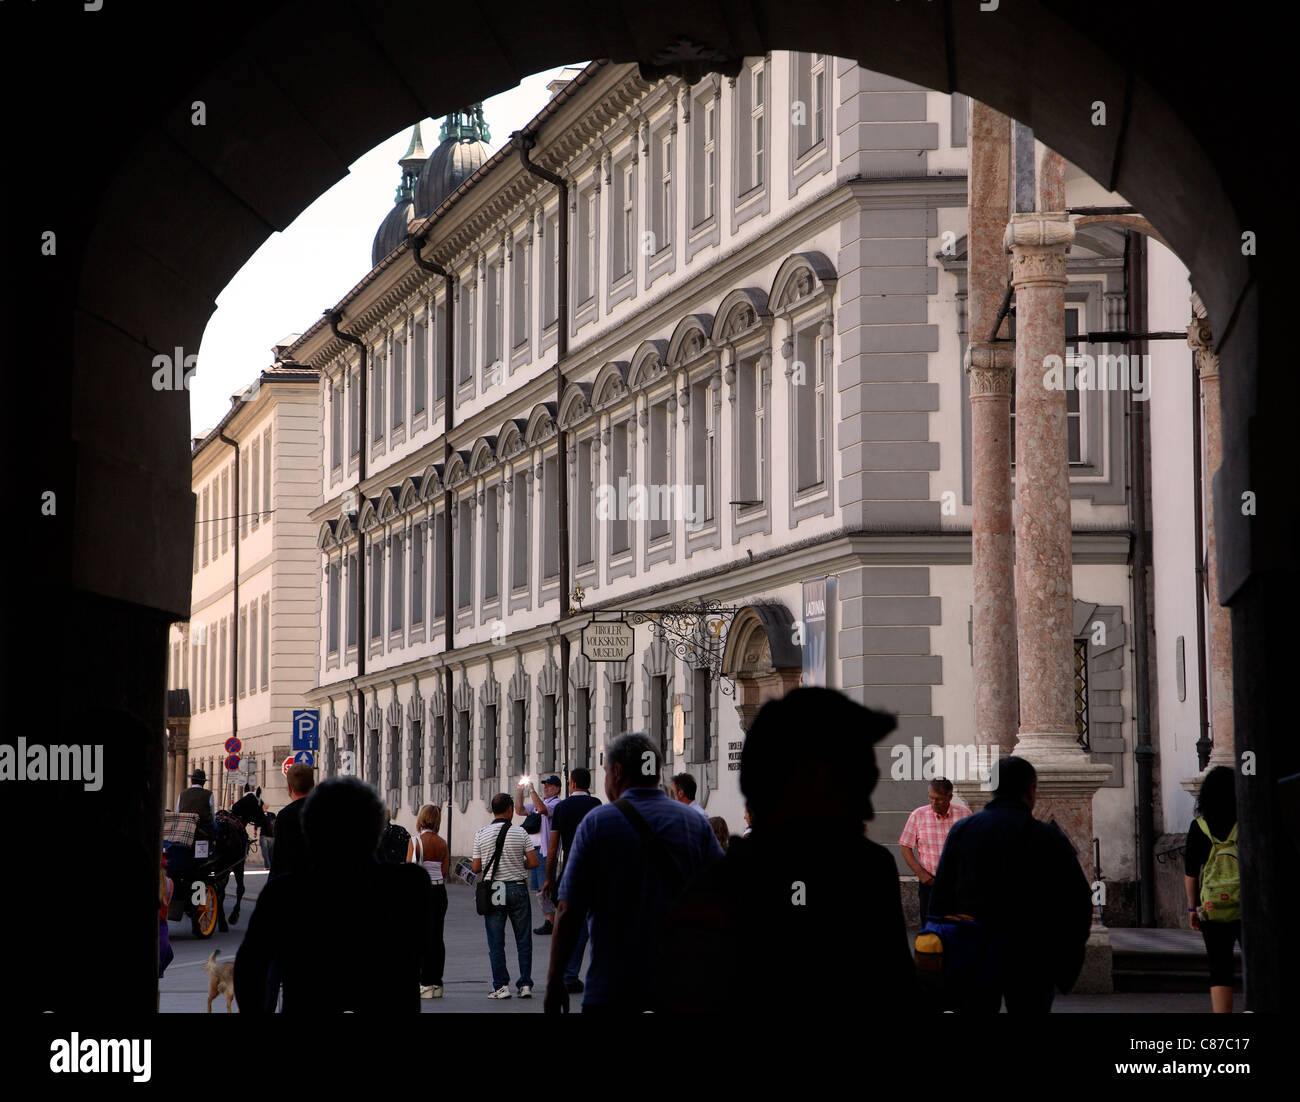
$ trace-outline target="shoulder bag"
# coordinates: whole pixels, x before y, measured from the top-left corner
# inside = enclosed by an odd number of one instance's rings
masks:
[[[482,916],[491,915],[497,908],[492,901],[492,879],[495,874],[503,849],[506,836],[511,824],[509,820],[504,820],[499,832],[492,861],[483,871],[475,885],[476,912]]]

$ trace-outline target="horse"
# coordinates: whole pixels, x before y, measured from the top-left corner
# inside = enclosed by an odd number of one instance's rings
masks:
[[[262,807],[260,786],[256,791],[246,793],[234,803],[227,814],[239,823],[242,837],[242,849],[238,862],[229,870],[214,881],[218,897],[218,912],[220,927],[224,930],[226,926],[224,903],[225,890],[230,871],[234,873],[236,884],[236,901],[229,917],[229,924],[237,924],[244,892],[244,862],[249,844],[245,831],[250,823],[263,830],[266,825],[266,817]]]

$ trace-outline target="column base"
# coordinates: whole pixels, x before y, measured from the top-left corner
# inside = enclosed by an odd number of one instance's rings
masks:
[[[1094,920],[1086,946],[1083,966],[1071,994],[1113,994],[1113,952],[1107,927]]]

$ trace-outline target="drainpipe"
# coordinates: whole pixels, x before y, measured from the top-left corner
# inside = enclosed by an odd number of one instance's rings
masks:
[[[359,520],[362,496],[361,489],[366,477],[366,451],[369,445],[367,419],[367,347],[363,341],[339,329],[338,324],[342,319],[341,311],[330,311],[326,315],[332,332],[336,338],[357,348],[360,356],[358,381],[358,425],[360,437],[358,448],[357,506]],[[364,677],[368,631],[365,618],[366,602],[366,566],[364,540],[358,527],[358,557],[357,664],[356,677]],[[358,725],[356,742],[358,757],[364,749],[365,723],[364,690],[358,687],[356,691]],[[353,763],[359,774],[363,775],[362,762],[358,761]]]
[[[1194,542],[1196,593],[1196,613],[1199,715],[1200,735],[1196,743],[1198,770],[1204,770],[1208,764],[1211,750],[1206,627],[1206,603],[1208,597],[1203,526],[1204,521],[1201,411],[1203,407],[1199,369],[1193,352],[1193,370],[1191,374],[1192,396],[1192,428],[1194,507]]]
[[[240,662],[238,616],[239,612],[240,510],[239,478],[241,458],[240,444],[226,435],[223,431],[218,431],[218,439],[234,448],[236,463],[233,491],[233,512],[236,523],[234,527],[232,645],[236,665]],[[238,670],[232,670],[231,682],[232,726],[232,736],[238,738],[238,695],[237,690]],[[214,777],[214,789],[217,787]]]
[[[451,536],[452,493],[444,484],[443,534],[445,655],[444,660],[444,738],[445,742],[448,796],[447,819],[447,843],[451,845],[452,832],[455,736],[452,720],[453,670],[446,662],[454,648],[454,594],[453,577],[454,555]],[[409,235],[407,239],[415,262],[422,269],[443,278],[445,302],[444,349],[444,479],[450,467],[452,453],[454,353],[453,289],[454,277],[450,271],[421,256],[424,239]]]
[[[558,422],[566,384],[563,366],[568,354],[568,301],[569,267],[568,184],[562,177],[533,163],[529,155],[536,144],[536,135],[523,131],[516,131],[511,135],[518,148],[522,167],[558,189],[557,347],[556,352],[557,465],[558,479],[557,496],[560,586],[557,625],[569,616],[570,584],[569,511],[568,481],[567,433]],[[566,790],[569,771],[569,693],[570,643],[566,634],[560,630],[560,723],[564,775]]]
[[[1135,749],[1138,831],[1140,922],[1145,927],[1156,925],[1154,842],[1154,748],[1151,743],[1150,722],[1147,585],[1149,568],[1146,470],[1145,403],[1135,403],[1131,387],[1125,396],[1129,411],[1130,473],[1130,521],[1133,538],[1131,577],[1134,635],[1136,745]],[[1147,329],[1145,241],[1140,235],[1126,231],[1125,278],[1129,330],[1143,334]],[[1147,342],[1140,340],[1132,342],[1130,350],[1133,356],[1144,354]]]

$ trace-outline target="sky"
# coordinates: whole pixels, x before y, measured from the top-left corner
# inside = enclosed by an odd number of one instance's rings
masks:
[[[231,396],[245,388],[262,369],[272,364],[272,347],[288,335],[303,333],[370,271],[370,251],[376,231],[393,204],[401,173],[398,160],[407,149],[413,122],[350,165],[349,174],[311,204],[287,229],[271,235],[218,296],[217,307],[204,333],[191,386],[191,436],[200,436],[216,425],[229,409]],[[512,90],[486,100],[484,112],[495,152],[544,107],[549,97],[545,85],[562,71],[557,68],[528,77]],[[426,153],[437,146],[440,121],[423,120],[422,137]]]

